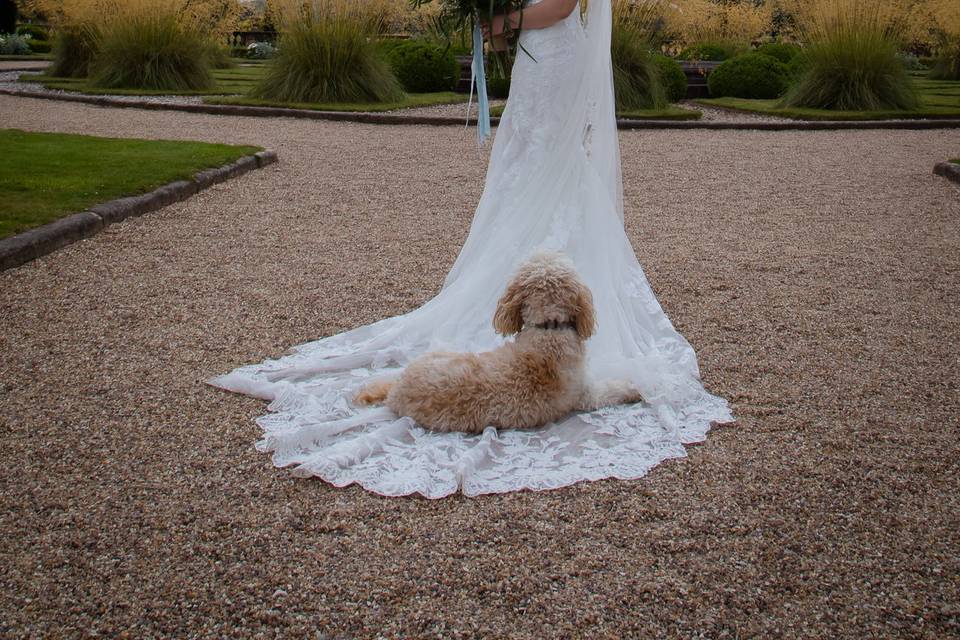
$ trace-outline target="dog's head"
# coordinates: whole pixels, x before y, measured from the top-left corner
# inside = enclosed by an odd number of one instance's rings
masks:
[[[584,340],[594,334],[596,321],[592,295],[589,289],[580,278],[568,257],[556,252],[540,252],[535,255],[520,268],[499,300],[493,323],[496,331],[504,336],[519,333],[524,326],[555,321],[561,323],[573,321],[578,335]]]

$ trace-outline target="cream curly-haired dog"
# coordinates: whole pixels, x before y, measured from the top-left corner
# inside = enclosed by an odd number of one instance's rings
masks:
[[[397,379],[374,381],[362,388],[354,398],[357,405],[368,405],[383,401],[396,415],[412,417],[420,426],[437,431],[482,432],[486,426],[525,428],[541,426],[576,410],[591,410],[609,405],[640,401],[642,397],[628,381],[615,380],[600,384],[590,384],[585,375],[585,341],[593,334],[596,322],[591,292],[577,274],[572,263],[563,254],[542,252],[536,255],[521,267],[500,299],[493,320],[495,331],[505,336],[517,334],[516,339],[488,352],[476,353],[430,352],[412,361]]]

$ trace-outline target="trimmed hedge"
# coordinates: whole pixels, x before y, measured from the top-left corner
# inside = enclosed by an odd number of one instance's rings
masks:
[[[677,102],[684,99],[687,95],[688,81],[686,75],[678,62],[668,56],[662,55],[654,55],[653,59],[659,70],[662,82],[670,102]]]
[[[762,45],[756,49],[755,53],[765,54],[777,59],[784,64],[788,64],[801,53],[801,48],[797,45],[789,43],[768,43]]]
[[[30,48],[33,53],[48,53],[52,50],[52,46],[50,42],[43,40],[33,39],[27,41]]]
[[[498,73],[487,78],[487,86],[488,98],[493,99],[507,99],[509,96],[509,91],[511,82],[511,78],[500,77]]]
[[[381,47],[387,60],[406,91],[413,93],[422,93],[448,91],[454,89],[459,79],[460,68],[453,54],[449,49],[428,42],[417,40],[409,40]]]
[[[786,66],[774,57],[760,53],[748,53],[733,58],[721,64],[708,76],[708,86],[712,97],[732,97],[752,99],[773,99],[783,94],[787,90],[789,76]]]
[[[43,41],[49,41],[49,31],[45,28],[37,25],[29,24],[22,24],[17,27],[17,33],[23,35],[29,35],[31,39]]]

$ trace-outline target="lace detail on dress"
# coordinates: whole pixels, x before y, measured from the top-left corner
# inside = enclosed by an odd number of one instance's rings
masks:
[[[700,382],[695,352],[665,316],[624,233],[618,145],[610,81],[610,0],[591,0],[585,28],[577,11],[549,29],[523,31],[519,39],[531,56],[521,52],[514,63],[510,95],[494,140],[484,191],[464,245],[439,294],[417,310],[296,347],[282,358],[242,367],[210,382],[224,388],[270,400],[269,413],[257,420],[264,433],[256,448],[271,453],[277,467],[291,467],[297,476],[317,476],[339,487],[355,483],[377,493],[394,496],[418,493],[434,499],[459,491],[471,495],[529,489],[553,489],[584,480],[638,478],[664,459],[685,456],[684,444],[703,440],[711,423],[732,420],[725,401],[706,392]],[[484,351],[504,343],[490,325],[498,299],[518,264],[541,247],[567,252],[593,294],[598,320],[598,331],[587,343],[587,369],[592,379],[627,378],[642,391],[645,402],[574,414],[535,430],[486,429],[481,435],[432,433],[382,407],[359,408],[350,399],[370,378],[397,375],[410,360],[432,349]]]

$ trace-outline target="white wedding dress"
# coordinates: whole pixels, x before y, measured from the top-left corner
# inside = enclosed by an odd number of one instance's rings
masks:
[[[711,423],[733,420],[725,401],[706,392],[700,382],[696,354],[665,315],[650,288],[624,231],[619,149],[614,111],[610,52],[611,0],[591,0],[584,21],[577,10],[551,28],[522,31],[520,52],[513,68],[510,95],[494,139],[484,190],[465,244],[438,294],[417,310],[296,347],[285,357],[236,369],[209,382],[222,388],[270,400],[269,413],[257,420],[265,433],[257,448],[273,454],[273,463],[303,476],[317,476],[339,487],[354,483],[389,497],[418,493],[434,499],[460,491],[467,495],[562,487],[583,480],[640,478],[662,460],[685,456],[684,444],[702,441]],[[480,435],[429,432],[381,407],[356,408],[351,402],[353,393],[373,376],[396,374],[413,358],[431,349],[483,351],[503,344],[491,326],[496,302],[519,264],[541,247],[568,253],[593,293],[599,328],[587,344],[587,368],[592,377],[631,377],[640,387],[646,402],[575,414],[536,430],[487,429]]]

